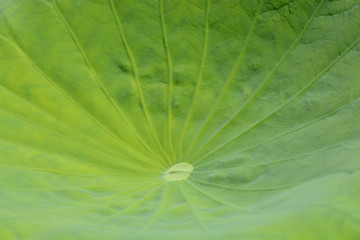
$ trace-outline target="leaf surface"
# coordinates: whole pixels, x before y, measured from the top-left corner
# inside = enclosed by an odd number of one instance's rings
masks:
[[[0,239],[301,239],[358,239],[360,235],[360,79],[360,0],[225,0],[143,0],[139,1],[123,0],[0,0]]]

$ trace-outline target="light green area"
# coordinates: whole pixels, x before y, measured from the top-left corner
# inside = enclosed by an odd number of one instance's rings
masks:
[[[133,239],[156,240],[357,240],[360,236],[360,0],[56,0],[0,0],[0,239],[46,240],[50,239],[103,240]]]
[[[175,181],[184,180],[188,179],[190,175],[193,170],[193,166],[191,164],[187,163],[180,163],[176,164],[167,170],[164,175],[164,179],[167,181]]]

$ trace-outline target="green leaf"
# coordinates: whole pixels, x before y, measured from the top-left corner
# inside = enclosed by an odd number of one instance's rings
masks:
[[[360,0],[75,0],[0,0],[0,239],[186,239],[190,240],[207,239],[300,239],[359,239],[360,235],[360,17]]]

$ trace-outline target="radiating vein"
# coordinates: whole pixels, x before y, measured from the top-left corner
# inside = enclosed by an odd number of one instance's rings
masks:
[[[0,169],[5,168],[14,170],[18,170],[26,172],[34,172],[40,174],[52,174],[68,176],[81,177],[87,178],[104,179],[106,180],[111,179],[118,182],[124,180],[139,180],[139,177],[133,178],[126,178],[118,177],[110,175],[100,175],[82,174],[74,172],[60,171],[52,169],[44,168],[25,167],[14,165],[8,165],[0,164]],[[147,178],[141,177],[141,179],[147,179],[146,181],[140,182],[141,183],[137,182],[135,184],[141,184],[146,183],[151,179],[155,179],[153,178]],[[123,185],[126,186],[134,184],[134,183],[127,183]]]
[[[47,127],[45,127],[42,125],[29,119],[25,118],[20,115],[7,110],[0,107],[0,111],[6,112],[6,113],[32,125],[38,128],[46,130],[48,132],[58,136],[67,140],[74,143],[75,145],[73,146],[79,145],[87,149],[87,152],[94,152],[99,154],[105,157],[106,158],[111,157],[109,158],[114,159],[114,163],[121,159],[125,161],[126,157],[122,155],[118,152],[113,152],[116,154],[114,155],[107,152],[101,151],[97,148],[90,147],[83,143],[75,139],[69,137],[59,132]],[[134,163],[136,164],[135,165],[145,168],[149,168],[143,165]],[[139,162],[142,163],[142,161]]]
[[[41,76],[45,79],[53,86],[71,102],[76,108],[80,110],[84,113],[91,119],[102,129],[110,136],[116,140],[116,141],[122,148],[127,150],[133,154],[141,158],[148,158],[139,152],[135,150],[116,135],[114,134],[106,127],[99,121],[92,114],[82,107],[69,95],[44,72],[40,69],[36,63],[24,52],[16,42],[14,38],[11,40],[1,35],[0,34],[0,39],[2,39],[6,41],[15,48],[34,69],[39,72]]]
[[[153,189],[158,187],[162,184],[157,183],[155,184],[146,184],[144,183],[141,188],[139,187],[131,189],[127,189],[126,191],[121,192],[117,191],[115,192],[113,191],[112,193],[105,196],[98,197],[90,199],[83,200],[80,202],[85,203],[95,203],[97,204],[86,209],[91,209],[98,208],[100,204],[101,207],[107,206],[111,206],[109,205],[115,202],[121,202],[121,200],[143,191],[148,190],[152,191]],[[112,207],[110,208],[114,208],[116,207]]]
[[[149,113],[147,109],[147,106],[145,102],[145,98],[144,98],[140,80],[138,75],[138,71],[136,65],[132,52],[127,42],[124,31],[114,4],[113,0],[109,0],[110,2],[110,6],[117,24],[120,35],[124,46],[132,66],[135,82],[136,87],[141,104],[143,107],[143,111],[148,125],[156,143],[163,154],[168,164],[170,163],[170,162],[166,153],[164,150],[162,145],[158,137],[154,127]]]
[[[1,188],[0,191],[21,191],[25,192],[30,191],[51,191],[70,190],[91,189],[96,189],[115,188],[120,188],[124,186],[124,184],[116,184],[112,185],[90,185],[71,187],[59,187],[45,188],[47,187],[41,188]]]
[[[254,212],[254,211],[247,209],[243,208],[228,202],[217,198],[210,194],[209,194],[206,192],[197,187],[189,181],[186,181],[186,183],[194,189],[214,202],[216,202],[218,204],[233,208],[234,209],[239,210],[239,211],[248,213],[250,212]]]
[[[292,45],[291,45],[285,53],[275,65],[275,66],[265,78],[258,87],[242,105],[219,127],[207,138],[204,142],[192,155],[194,155],[200,151],[214,138],[233,120],[238,116],[252,99],[254,99],[257,94],[258,94],[268,81],[273,75],[279,67],[290,54],[296,47],[299,43],[303,36],[306,31],[315,17],[318,13],[323,5],[325,1],[326,0],[322,0],[322,1],[318,6],[305,25],[303,29],[296,38]]]
[[[235,75],[242,60],[245,53],[251,36],[255,27],[256,23],[257,20],[264,2],[264,0],[261,0],[259,4],[254,17],[250,28],[245,39],[239,55],[229,76],[225,82],[224,86],[223,87],[217,97],[209,112],[203,121],[192,140],[187,148],[185,155],[183,160],[187,160],[189,154],[202,131],[205,127],[206,125],[213,115],[214,111],[217,107],[217,106],[220,101],[219,101],[226,91]]]
[[[60,153],[46,149],[33,145],[17,141],[4,137],[0,136],[0,141],[1,141],[17,145],[23,147],[32,149],[51,155],[59,157],[64,160],[69,161],[73,161],[81,163],[85,165],[87,165],[95,167],[98,169],[109,171],[118,172],[116,173],[122,172],[134,174],[134,172],[129,170],[119,169],[119,167],[125,167],[121,165],[115,165],[110,162],[106,161],[101,163],[102,164],[95,163],[87,158],[82,157],[82,158],[74,156],[66,155],[64,153]],[[136,164],[130,163],[126,163],[128,167],[129,166],[133,165],[134,167],[139,168],[145,170],[149,170],[149,168],[147,167]]]
[[[0,39],[1,39],[7,42],[16,49],[16,51],[20,53],[23,57],[20,58],[28,61],[42,76],[46,75],[47,74],[43,74],[43,72],[35,67],[35,63],[28,60],[31,60],[29,56],[24,52],[17,43],[6,20],[6,19],[1,13],[1,19],[11,40],[7,38],[4,36],[0,35]],[[26,101],[38,110],[45,113],[45,114],[49,114],[50,116],[54,117],[52,114],[46,111],[31,101]],[[20,96],[15,93],[8,88],[2,85],[2,87],[12,95],[23,100],[28,100]],[[96,143],[100,143],[97,141],[93,141],[93,139],[88,137],[84,133],[80,132],[81,135],[86,137],[91,141],[95,142]],[[65,122],[60,119],[60,122],[62,122],[67,126],[71,128],[73,127],[66,122]],[[109,147],[105,144],[100,144],[103,146],[107,148]],[[67,99],[71,98],[66,96],[68,94],[63,94]],[[77,107],[79,107],[78,106],[71,101],[71,103]],[[57,86],[56,89],[60,90],[61,93],[61,91]],[[77,129],[74,129],[75,130],[77,131]]]
[[[80,131],[74,128],[66,122],[58,118],[55,118],[53,115],[41,108],[31,101],[25,101],[32,106],[37,110],[47,115],[48,115],[56,121],[59,121],[61,125],[71,129],[73,131],[75,131],[92,143],[97,145],[97,149],[103,153],[107,155],[114,156],[123,157],[120,153],[111,148],[99,141],[97,141]],[[18,118],[24,119],[27,121],[33,122],[34,124],[38,125],[43,128],[44,126],[37,123],[38,122],[31,121],[33,120],[23,118],[20,114],[16,114],[5,109],[0,107],[0,109],[9,113],[15,116],[15,115],[20,117]],[[19,98],[22,100],[27,100],[21,97],[23,96],[18,95],[6,87],[2,85],[0,85],[0,87],[2,87],[12,95],[17,98]],[[78,141],[80,140],[73,139],[68,136],[61,134],[63,136],[79,143],[82,143]],[[49,127],[44,128],[49,129],[55,133],[60,134],[58,130],[53,130],[53,129]],[[105,148],[108,152],[103,149],[98,147],[98,145]],[[85,146],[87,145],[83,144],[81,144]]]
[[[309,82],[302,88],[291,97],[278,107],[272,111],[267,115],[259,120],[243,131],[225,142],[212,150],[208,152],[201,157],[194,161],[192,162],[197,162],[222,148],[247,132],[257,126],[262,122],[267,119],[275,113],[279,111],[281,109],[298,96],[305,92],[308,89],[318,80],[333,67],[344,57],[357,45],[360,40],[360,36],[339,56],[333,61],[329,64],[317,75]]]
[[[46,130],[47,131],[55,136],[68,140],[74,143],[76,145],[72,145],[73,147],[77,145],[79,145],[84,148],[88,149],[89,148],[85,145],[75,140],[74,140],[52,130],[28,119],[22,118],[18,116],[18,115],[6,110],[0,108],[0,112],[2,111],[10,115],[10,116],[14,116],[24,122],[26,122],[31,125],[37,128]],[[103,153],[99,155],[102,156],[102,159],[114,159],[113,163],[115,163],[119,160],[126,160],[126,157],[119,154],[116,155],[118,156],[111,156],[113,155]],[[131,166],[131,164],[137,167],[139,167],[145,169],[153,168],[155,170],[152,165],[148,165],[145,161],[145,163],[141,161],[135,161],[130,163]],[[63,150],[62,154],[58,153],[56,153],[62,156],[71,156],[66,154]],[[116,164],[112,164],[112,165],[115,169],[117,169],[117,165]],[[5,139],[9,139],[11,138],[2,137],[0,134],[0,138]],[[81,160],[79,159],[81,158],[72,156],[72,157]],[[42,149],[45,150],[42,148],[38,147],[38,149]],[[85,158],[84,157],[84,162],[86,162]],[[111,164],[109,161],[108,164]],[[28,145],[30,144],[25,144]],[[98,151],[93,151],[96,152]]]
[[[223,159],[230,158],[228,157],[239,155],[237,154],[242,153],[255,148],[255,147],[263,145],[279,138],[286,135],[312,125],[313,124],[325,119],[330,116],[335,114],[346,108],[355,102],[359,101],[360,97],[359,97],[355,99],[343,105],[342,105],[334,110],[323,115],[315,119],[297,127],[285,132],[265,140],[249,147],[241,150],[239,151],[235,151],[227,155],[204,162],[200,164],[197,164],[197,169],[202,166],[207,165],[214,162],[215,161],[219,161]]]
[[[221,170],[228,170],[245,168],[249,168],[266,167],[268,166],[282,163],[296,160],[300,158],[312,155],[323,151],[342,146],[344,144],[359,140],[360,138],[355,138],[353,139],[347,140],[342,142],[327,146],[319,148],[315,150],[300,154],[299,155],[288,158],[275,161],[271,161],[255,165],[250,165],[238,166],[226,168],[221,168]],[[212,169],[214,170],[210,170],[198,171],[199,174],[212,172],[219,171],[219,169]],[[196,175],[196,172],[193,172],[193,175]]]
[[[96,206],[89,207],[88,209],[97,208],[99,207],[98,204],[107,205],[115,201],[119,201],[119,202],[127,197],[128,197],[137,193],[147,190],[151,188],[152,190],[155,186],[156,187],[160,185],[158,182],[155,184],[150,184],[148,185],[145,183],[142,184],[141,188],[127,189],[126,191],[120,192],[114,192],[109,195],[93,198],[79,201],[82,203],[91,203],[96,202]]]
[[[119,106],[110,95],[110,94],[100,78],[99,77],[92,65],[86,54],[75,33],[63,15],[58,7],[57,8],[56,0],[54,0],[54,8],[62,21],[66,27],[83,58],[91,73],[97,82],[99,86],[103,93],[122,119],[127,124],[138,139],[147,150],[156,157],[158,157],[158,156],[148,145],[138,133],[127,118],[126,117],[122,111]],[[129,148],[134,149],[129,145],[127,144]],[[123,143],[126,144],[125,142]]]
[[[146,194],[141,198],[137,200],[134,200],[132,204],[128,206],[124,209],[118,212],[112,216],[107,218],[106,221],[109,221],[123,214],[132,209],[138,205],[139,205],[144,201],[150,197],[156,191],[162,186],[162,185],[167,184],[163,182],[152,189]],[[109,203],[108,201],[107,204]]]
[[[174,161],[175,156],[172,141],[172,105],[173,83],[173,74],[172,61],[168,42],[165,22],[163,0],[159,0],[160,8],[159,6],[160,12],[160,19],[163,38],[164,47],[166,52],[167,65],[168,69],[168,86],[167,107],[167,143],[172,160]]]
[[[195,218],[198,222],[199,224],[204,230],[209,231],[209,229],[205,224],[201,218],[201,217],[198,212],[196,208],[196,207],[192,201],[186,194],[184,190],[181,182],[177,185],[178,187],[180,192],[185,200],[187,204],[190,208]]]
[[[169,183],[167,183],[164,188],[161,194],[159,203],[155,210],[153,212],[151,216],[145,223],[142,229],[136,232],[133,237],[129,238],[131,239],[135,239],[138,235],[139,236],[144,233],[147,229],[149,229],[151,225],[155,220],[159,212],[160,211],[164,201],[164,197],[166,196],[167,188],[168,190]]]
[[[307,152],[293,157],[276,161],[269,162],[261,164],[249,166],[247,167],[260,167],[267,166],[275,164],[283,163],[284,162],[291,161],[317,153],[334,148],[339,147],[346,143],[359,140],[360,138],[353,138],[355,139],[348,140],[335,144],[327,146],[317,149],[313,151]]]
[[[247,188],[231,186],[229,185],[219,184],[212,182],[206,182],[196,178],[192,176],[191,179],[192,180],[201,184],[204,185],[221,189],[225,189],[241,191],[246,192],[262,192],[275,191],[279,191],[291,188],[295,187],[292,185],[288,186],[284,186],[271,188]],[[221,170],[223,170],[222,168]],[[194,174],[195,176],[195,173]]]
[[[191,100],[190,106],[187,113],[185,122],[180,135],[178,145],[178,161],[182,160],[182,155],[184,140],[185,133],[192,116],[192,114],[194,110],[194,103],[199,93],[200,86],[202,79],[205,62],[208,43],[209,24],[209,20],[210,4],[211,0],[207,0],[206,4],[205,17],[204,37],[203,44],[202,55],[199,70],[198,76],[196,81],[196,85],[193,96]]]

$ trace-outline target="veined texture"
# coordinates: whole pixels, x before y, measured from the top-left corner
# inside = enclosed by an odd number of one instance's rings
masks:
[[[241,240],[268,239],[281,240],[360,239],[360,45],[360,0],[18,0],[0,0],[0,239],[103,239]]]

